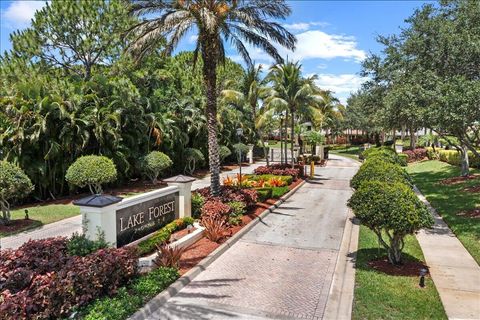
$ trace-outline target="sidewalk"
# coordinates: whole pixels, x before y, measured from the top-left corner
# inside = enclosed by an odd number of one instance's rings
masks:
[[[358,164],[352,160],[333,156],[326,167],[317,167],[315,178],[305,184],[285,202],[256,225],[173,297],[155,309],[155,301],[150,302],[154,313],[142,319],[298,319],[322,319],[329,299],[337,261],[339,256],[346,221],[349,213],[346,203],[352,192],[349,186],[349,181],[358,168]],[[353,282],[350,288],[353,294]]]
[[[12,248],[13,249],[17,248],[27,241],[31,239],[35,240],[58,236],[69,236],[73,233],[82,231],[81,215],[75,216],[52,223],[44,225],[39,228],[31,230],[7,237],[1,238],[0,243],[2,249]],[[209,186],[210,184],[210,177],[209,175],[203,178],[195,180],[192,185],[192,190]],[[255,168],[266,164],[263,162],[258,162],[246,167],[242,167],[242,174],[252,173]],[[221,179],[225,178],[228,175],[236,174],[240,171],[237,169],[230,171],[226,171],[221,174]]]
[[[417,188],[415,191],[419,197],[429,208],[435,220],[435,224],[432,230],[423,230],[416,235],[424,254],[432,278],[438,291],[447,315],[449,319],[480,319],[480,267],[449,228],[447,225]]]

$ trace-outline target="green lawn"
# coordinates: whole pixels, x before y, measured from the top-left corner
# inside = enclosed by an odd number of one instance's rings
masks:
[[[330,150],[329,153],[335,154],[347,157],[355,160],[359,160],[359,158],[358,157],[361,151],[359,146],[350,146],[344,149]]]
[[[360,226],[359,246],[356,263],[356,278],[354,302],[352,319],[447,319],[437,291],[433,282],[428,276],[426,280],[426,287],[422,289],[418,286],[419,276],[393,276],[374,270],[367,264],[370,261],[387,255],[385,249],[380,249],[376,235],[366,227]],[[407,236],[404,252],[404,259],[413,261],[418,260],[424,261],[424,257],[415,236]]]
[[[280,148],[281,146],[281,145],[280,141],[273,140],[269,140],[271,141],[268,141],[268,146],[266,147],[275,148]],[[287,143],[288,148],[286,149],[290,149],[291,145],[290,141],[289,143]]]
[[[460,175],[460,168],[440,161],[426,161],[413,164],[408,167],[408,171],[417,186],[442,217],[477,262],[480,264],[480,219],[459,216],[456,214],[462,211],[480,207],[480,195],[477,193],[472,193],[463,191],[464,187],[480,185],[480,179],[472,180],[452,185],[444,185],[439,183],[440,180],[451,177],[455,177]],[[480,173],[480,170],[472,170],[472,173]]]

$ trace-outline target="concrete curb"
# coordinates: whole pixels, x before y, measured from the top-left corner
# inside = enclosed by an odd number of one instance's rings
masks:
[[[285,202],[289,198],[300,188],[305,184],[307,180],[304,181],[284,195],[274,204],[272,205],[264,211],[256,218],[212,252],[194,267],[178,279],[166,289],[153,298],[143,307],[130,317],[127,319],[132,320],[143,320],[157,310],[172,297],[174,296],[219,257],[234,244],[245,234],[252,229],[255,225]]]
[[[359,231],[360,222],[354,217],[353,212],[349,209],[338,255],[332,282],[324,314],[324,319],[351,319],[353,305],[355,282],[355,269],[356,253],[358,249]]]

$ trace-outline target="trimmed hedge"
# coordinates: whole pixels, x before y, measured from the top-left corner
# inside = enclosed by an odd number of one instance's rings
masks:
[[[257,194],[258,194],[258,198],[260,202],[264,202],[268,199],[272,198],[272,188],[267,188],[263,187],[265,188],[256,188]]]
[[[350,182],[350,186],[355,189],[358,189],[363,182],[375,180],[387,182],[391,183],[398,182],[404,183],[410,185],[410,178],[406,172],[398,165],[393,164],[376,157],[372,159],[366,160],[364,164],[360,168]]]
[[[151,237],[141,242],[137,246],[139,255],[142,255],[153,252],[156,248],[156,245],[168,240],[173,232],[186,228],[189,225],[193,225],[194,219],[190,217],[186,217],[184,218],[180,218],[173,221],[154,233]]]
[[[92,194],[95,193],[101,193],[102,191],[101,185],[104,184],[115,181],[117,176],[117,171],[115,165],[112,160],[103,156],[89,155],[91,156],[83,156],[78,158],[68,169],[66,173],[65,178],[69,183],[82,188],[88,186]]]
[[[406,167],[408,164],[408,155],[402,153],[398,155],[400,161],[400,165],[404,167]]]
[[[157,151],[153,151],[144,157],[143,162],[143,169],[145,173],[153,183],[155,183],[160,173],[172,165],[173,163],[169,156],[162,152]]]

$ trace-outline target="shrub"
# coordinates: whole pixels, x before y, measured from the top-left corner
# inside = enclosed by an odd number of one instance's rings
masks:
[[[230,212],[230,206],[227,206],[229,205],[223,203],[220,198],[212,198],[205,202],[205,203],[201,210],[202,214],[202,218],[204,216],[214,216],[212,217],[221,216],[227,216]]]
[[[185,249],[178,246],[171,246],[166,242],[159,245],[156,245],[157,249],[157,256],[154,261],[155,264],[160,267],[176,268],[177,270],[179,267],[179,263],[182,255]]]
[[[236,187],[221,186],[221,196],[215,199],[219,200],[225,203],[232,201],[240,201],[245,203],[247,207],[254,206],[258,198],[257,191],[253,189],[240,189]],[[210,200],[212,198],[209,186],[204,188],[198,189],[195,191],[204,197],[206,201]]]
[[[382,147],[376,147],[367,149],[361,153],[360,152],[359,158],[362,160],[366,159],[370,156],[374,154],[379,154],[377,153],[386,154],[390,154],[395,155],[396,153],[394,149],[390,147],[384,147],[386,146]]]
[[[408,165],[408,157],[407,155],[402,153],[398,155],[400,163],[400,165],[404,167]]]
[[[438,152],[438,157],[440,161],[446,162],[452,165],[456,166],[460,166],[461,164],[461,154],[459,151],[455,150],[444,150],[440,149]],[[469,151],[468,150],[469,162],[471,167],[473,167],[480,168],[480,158],[476,157],[476,156],[473,152]]]
[[[68,239],[66,246],[68,254],[70,255],[85,256],[98,250],[103,249],[108,247],[108,243],[105,241],[105,237],[104,232],[99,232],[97,240],[91,240],[87,238],[85,234],[80,234],[76,232]]]
[[[156,245],[164,242],[168,240],[173,232],[184,228],[194,223],[194,219],[190,217],[184,217],[186,218],[181,218],[173,221],[154,233],[151,237],[145,240],[140,242],[137,246],[138,251],[139,255],[144,255],[152,252],[156,249]]]
[[[420,161],[426,158],[427,156],[427,150],[423,148],[415,148],[417,149],[403,151],[402,154],[406,155],[408,158],[408,162],[413,162]]]
[[[194,192],[193,191],[191,200],[192,212],[192,216],[195,218],[199,218],[201,214],[201,209],[203,206],[205,202],[205,198],[203,196],[196,192]]]
[[[195,170],[197,164],[199,163],[203,163],[205,160],[205,158],[203,154],[199,149],[192,148],[189,148],[185,149],[184,154],[186,164],[184,170],[184,172],[188,172],[191,176]]]
[[[116,320],[123,320],[127,318],[136,311],[146,302],[164,290],[179,277],[178,270],[171,268],[158,268],[150,272],[137,278],[127,287],[123,287],[119,289],[116,295],[99,299],[81,310],[79,313],[84,320],[97,320],[101,319]]]
[[[0,297],[0,314],[7,319],[55,319],[65,317],[74,309],[86,304],[97,297],[114,293],[120,286],[128,282],[137,273],[137,257],[134,249],[130,248],[110,249],[102,249],[84,257],[76,256],[69,256],[66,251],[66,240],[62,238],[40,240],[38,244],[31,241],[18,249],[8,252],[15,257],[20,257],[14,261],[2,261],[2,273],[9,269],[15,273],[19,269],[13,269],[20,263],[24,265],[22,274],[27,275],[27,269],[31,272],[28,276],[29,281],[24,281],[24,287],[15,293],[8,288],[3,288]],[[33,248],[42,248],[46,251],[30,252]],[[24,260],[30,260],[27,264]],[[25,257],[26,253],[30,254]]]
[[[17,166],[6,161],[0,161],[0,210],[3,212],[0,220],[0,224],[8,224],[11,218],[9,201],[22,198],[28,195],[34,188],[28,176]]]
[[[102,191],[102,184],[104,184],[115,181],[117,174],[116,168],[112,160],[103,156],[89,155],[91,156],[83,156],[77,159],[68,169],[65,177],[68,182],[79,187],[83,187],[88,186],[92,194],[100,194]]]
[[[422,228],[427,228],[433,226],[433,219],[425,205],[417,197],[410,187],[400,182],[388,183],[377,181],[367,181],[358,188],[347,203],[353,210],[355,214],[361,221],[361,223],[365,225],[377,235],[379,242],[388,250],[388,258],[391,264],[401,264],[401,257],[404,241],[404,237],[409,234],[412,234]]]
[[[241,219],[245,213],[246,211],[246,207],[245,203],[238,201],[233,201],[228,203],[228,205],[230,208],[229,220],[229,224],[234,225],[238,225],[240,224],[242,220]]]
[[[367,161],[363,164],[355,175],[350,182],[351,188],[358,189],[362,183],[373,180],[389,182],[391,183],[396,182],[400,182],[410,184],[410,179],[407,173],[399,166],[382,160],[378,158],[374,158]]]
[[[227,225],[226,222],[226,216],[222,215],[203,215],[201,221],[201,223],[205,229],[205,235],[209,240],[217,243],[226,236]]]
[[[258,196],[260,202],[264,202],[268,199],[272,198],[272,188],[256,188]]]
[[[438,160],[439,158],[439,151],[443,149],[435,148],[435,149],[431,147],[427,147],[426,150],[428,159],[431,160]]]
[[[143,169],[144,173],[148,176],[152,183],[156,183],[158,177],[160,173],[169,167],[173,164],[172,160],[165,154],[162,152],[157,151],[153,151],[144,157],[143,162]]]
[[[284,186],[282,187],[273,187],[272,190],[272,198],[279,198],[288,192],[289,192],[289,190],[288,186]]]
[[[219,154],[221,162],[221,163],[225,162],[223,161],[232,154],[231,150],[226,146],[220,146],[219,150]]]
[[[254,171],[255,174],[259,175],[272,174],[274,175],[289,176],[289,175],[296,179],[300,176],[303,176],[304,170],[303,166],[299,165],[295,165],[295,168],[292,169],[290,165],[286,164],[273,164],[275,165],[265,166],[261,166],[257,167]]]
[[[233,148],[238,157],[240,152],[243,154],[241,155],[246,155],[249,151],[250,150],[248,146],[242,143],[238,143],[233,145]]]

